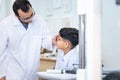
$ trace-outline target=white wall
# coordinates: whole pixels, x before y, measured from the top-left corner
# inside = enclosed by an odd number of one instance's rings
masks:
[[[0,7],[0,19],[2,19],[6,16],[6,12],[5,9],[6,11],[5,2],[7,0],[1,0]]]
[[[117,0],[103,0],[103,8],[102,6],[103,12],[103,18],[102,16],[103,20],[102,35],[102,49],[103,63],[106,69],[107,68],[120,68],[120,4],[119,6],[114,3],[116,3],[115,1]]]
[[[12,5],[11,7],[12,1],[13,0],[1,0],[0,7],[0,20],[4,19],[4,18],[10,14],[12,10]]]

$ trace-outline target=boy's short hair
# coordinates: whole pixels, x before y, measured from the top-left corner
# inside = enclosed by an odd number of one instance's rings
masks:
[[[120,72],[114,71],[116,72],[112,72],[105,76],[104,80],[120,80]]]
[[[70,41],[72,45],[72,48],[76,46],[78,43],[79,37],[78,39],[79,34],[78,36],[79,32],[76,28],[74,28],[68,27],[70,28],[64,27],[66,28],[62,28],[59,32],[59,34],[62,38]]]

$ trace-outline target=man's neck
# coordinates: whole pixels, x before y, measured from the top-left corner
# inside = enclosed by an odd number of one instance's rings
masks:
[[[28,26],[28,23],[26,23],[22,22],[23,26]]]
[[[19,20],[22,24],[27,31],[28,25],[28,23],[22,22],[19,18]]]

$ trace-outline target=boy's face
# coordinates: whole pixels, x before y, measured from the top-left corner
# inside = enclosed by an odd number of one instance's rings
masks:
[[[59,35],[56,37],[56,41],[57,47],[58,49],[62,49],[63,50],[69,46],[69,41],[64,39]]]

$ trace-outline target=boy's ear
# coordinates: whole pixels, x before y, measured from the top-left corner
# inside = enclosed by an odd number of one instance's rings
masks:
[[[66,41],[65,46],[65,48],[68,48],[70,44],[69,41]]]

